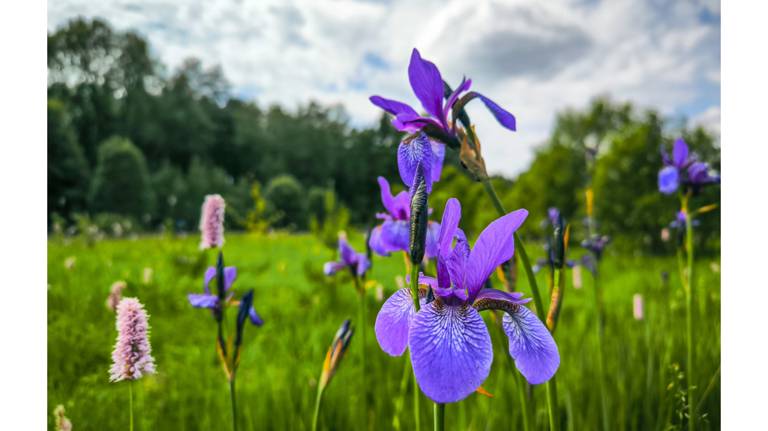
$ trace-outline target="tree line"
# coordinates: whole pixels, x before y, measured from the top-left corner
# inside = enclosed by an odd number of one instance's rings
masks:
[[[195,230],[204,194],[221,193],[227,201],[228,227],[241,229],[256,225],[303,230],[323,215],[329,192],[355,226],[365,227],[373,224],[375,212],[381,206],[376,176],[384,176],[396,184],[398,176],[394,153],[401,137],[383,115],[374,127],[353,128],[343,107],[308,102],[292,112],[277,105],[265,106],[235,97],[221,67],[205,67],[199,59],[189,58],[172,71],[151,55],[148,42],[134,31],[116,31],[104,20],[75,18],[48,35],[48,203],[49,229],[55,220],[71,225],[80,214],[128,217],[139,228],[152,231],[160,226],[183,231]],[[585,213],[583,192],[589,183],[594,187],[596,214],[602,231],[643,249],[660,250],[659,228],[674,218],[675,200],[662,198],[656,190],[656,176],[660,163],[660,147],[682,134],[694,150],[719,169],[719,148],[715,139],[701,128],[690,130],[649,110],[639,111],[631,105],[596,97],[585,110],[570,110],[558,114],[550,139],[540,145],[530,168],[515,179],[495,177],[508,207],[527,207],[534,216],[544,217],[549,206],[558,206],[577,229]],[[446,198],[439,190],[466,190],[463,199],[482,198],[479,187],[463,173],[456,154],[449,149],[443,181],[453,183],[437,189],[431,206],[439,209]],[[485,206],[468,204],[464,215],[468,229],[485,224],[492,215]],[[702,242],[718,244],[720,218],[715,214],[702,219]],[[699,198],[719,203],[719,192],[710,189]]]

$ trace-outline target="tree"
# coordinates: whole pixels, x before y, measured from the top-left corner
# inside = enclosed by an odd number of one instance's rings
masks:
[[[115,136],[100,144],[98,151],[98,160],[90,193],[91,211],[96,212],[108,212],[132,216],[139,220],[146,220],[148,216],[152,214],[154,209],[154,198],[145,159],[141,151],[126,138]]]
[[[49,99],[47,108],[48,116],[48,143],[47,147],[48,155],[48,211],[49,215],[54,212],[67,216],[74,211],[80,211],[85,208],[88,191],[89,169],[82,149],[75,138],[75,134],[63,104],[59,100]]]
[[[291,175],[283,174],[272,179],[267,186],[265,190],[265,197],[269,204],[270,212],[275,221],[274,226],[292,229],[302,229],[306,227],[306,204],[304,190],[300,183]]]

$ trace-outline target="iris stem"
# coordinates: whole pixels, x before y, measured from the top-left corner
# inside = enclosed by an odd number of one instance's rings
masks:
[[[499,215],[502,216],[506,215],[507,213],[496,192],[489,178],[482,181],[482,183],[487,193],[491,199],[496,210]],[[514,260],[502,264],[502,269],[505,271],[507,280],[508,287],[513,287],[516,281],[513,273],[512,266],[514,264]],[[515,232],[515,240],[517,243],[517,235]]]
[[[530,286],[536,309],[536,314],[542,322],[546,322],[546,318],[542,300],[538,288],[536,278],[523,242],[516,231],[514,235],[515,248],[520,257],[522,263]],[[555,430],[555,410],[557,406],[556,395],[554,386],[555,380],[554,376],[546,383],[547,397],[547,407],[551,430]],[[506,214],[506,211],[489,179],[482,180],[486,192],[489,196],[497,212],[502,216]]]
[[[128,384],[129,392],[129,430],[132,431],[134,430],[134,420],[133,397],[133,380],[129,380],[129,386]]]
[[[434,431],[444,431],[444,424],[445,404],[439,403],[434,403],[433,409],[434,419]]]
[[[593,279],[593,292],[594,310],[596,318],[596,325],[595,323],[598,358],[598,379],[601,402],[601,416],[604,431],[609,431],[609,421],[607,403],[607,397],[605,385],[605,380],[603,338],[603,334],[604,328],[602,302],[598,276],[595,272]]]
[[[418,282],[419,268],[418,263],[411,262],[411,278],[410,283],[411,293],[413,298],[415,310],[418,312],[420,308]],[[415,430],[420,431],[420,402],[419,395],[420,389],[414,373],[413,386],[413,404],[414,410]]]
[[[694,431],[696,427],[696,409],[695,394],[694,353],[695,345],[694,341],[693,310],[694,299],[693,266],[694,253],[693,248],[693,236],[692,219],[688,207],[689,195],[685,195],[682,200],[682,207],[685,213],[686,233],[686,239],[685,243],[687,259],[687,270],[684,278],[686,299],[686,317],[687,339],[687,366],[688,400],[688,431]]]
[[[558,427],[556,411],[557,403],[557,397],[556,380],[554,375],[551,379],[546,382],[546,390],[548,409],[548,416],[550,431],[555,431],[559,429]]]
[[[367,428],[368,405],[367,388],[366,378],[367,376],[366,337],[366,327],[367,315],[365,290],[357,276],[353,277],[356,289],[359,296],[359,330],[361,342],[361,352],[362,374],[361,382],[362,388],[361,393],[363,397],[363,409],[364,413],[363,418],[364,428]]]
[[[518,389],[522,414],[523,424],[523,429],[526,431],[531,431],[532,427],[528,402],[526,390],[527,385],[525,381],[521,379],[519,375],[515,372],[515,384]]]
[[[237,431],[238,428],[237,423],[237,414],[236,401],[235,380],[234,371],[232,377],[229,382],[232,413],[233,431]]]
[[[312,431],[316,431],[317,429],[318,422],[322,399],[324,392],[324,387],[318,384],[318,389],[315,402],[313,418],[312,423]]]

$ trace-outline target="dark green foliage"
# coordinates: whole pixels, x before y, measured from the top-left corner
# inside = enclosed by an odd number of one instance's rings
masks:
[[[75,138],[75,134],[63,105],[59,100],[49,99],[47,108],[48,116],[48,144],[47,148],[49,160],[48,167],[48,214],[55,213],[68,214],[74,211],[79,211],[85,208],[88,189],[89,169],[82,149]]]
[[[265,189],[265,198],[268,203],[268,209],[275,221],[273,226],[292,229],[304,229],[307,224],[306,210],[307,204],[307,199],[303,188],[299,182],[291,175],[286,174],[277,176],[270,181]]]
[[[89,201],[91,209],[96,212],[114,212],[135,217],[141,220],[151,216],[154,210],[154,197],[144,157],[140,150],[126,138],[116,136],[110,138],[100,145],[98,153],[98,159],[91,188]]]

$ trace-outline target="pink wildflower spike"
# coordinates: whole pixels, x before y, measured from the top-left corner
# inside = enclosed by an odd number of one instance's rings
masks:
[[[225,209],[225,201],[219,194],[207,195],[201,209],[200,229],[201,233],[201,241],[200,248],[205,249],[217,247],[221,247],[224,242],[224,226],[223,228]]]
[[[639,321],[643,320],[644,316],[644,308],[643,297],[640,293],[633,294],[633,315],[634,319]]]
[[[151,355],[151,347],[148,336],[149,327],[147,314],[142,304],[135,298],[123,298],[117,306],[117,317],[116,324],[118,335],[115,347],[112,354],[113,364],[110,370],[110,381],[115,382],[123,380],[137,380],[145,374],[155,374],[154,360]]]
[[[122,291],[127,288],[127,284],[124,280],[120,280],[113,283],[110,289],[110,293],[107,299],[106,304],[107,308],[114,312],[116,310],[119,303],[122,297]]]

